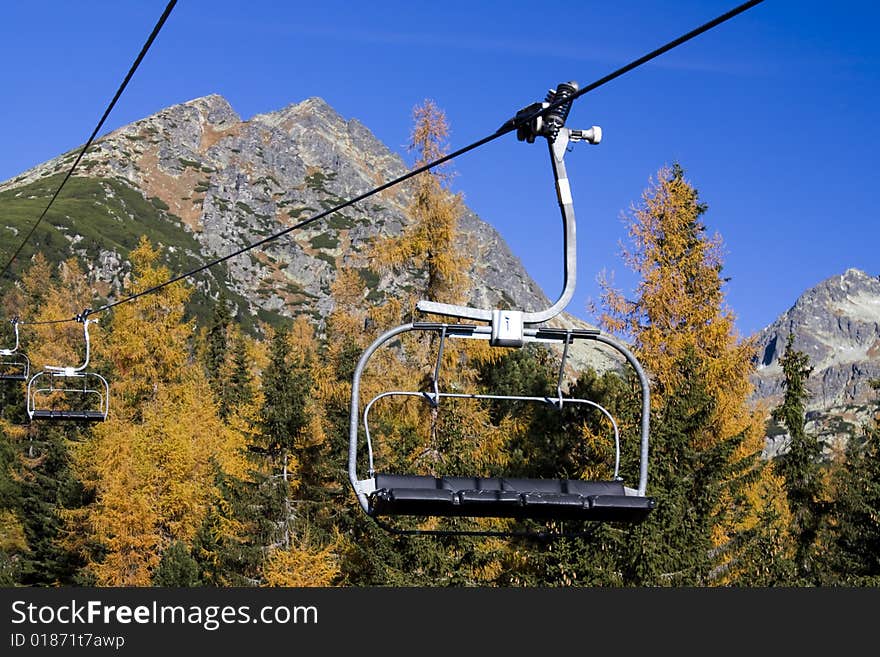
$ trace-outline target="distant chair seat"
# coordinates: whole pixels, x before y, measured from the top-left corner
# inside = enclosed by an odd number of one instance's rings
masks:
[[[17,354],[5,353],[9,350],[0,350],[0,380],[7,381],[28,381],[30,366],[28,358],[22,354]]]
[[[394,516],[399,515],[424,516],[504,517],[508,518],[545,520],[554,519],[591,520],[639,522],[654,508],[654,499],[626,494],[622,481],[598,481],[508,478],[498,477],[437,477],[422,475],[376,474],[375,479],[375,490],[370,497],[370,514],[374,516]]]
[[[106,420],[106,415],[104,412],[95,410],[60,410],[36,409],[31,412],[32,419],[43,419],[65,421],[95,422]]]

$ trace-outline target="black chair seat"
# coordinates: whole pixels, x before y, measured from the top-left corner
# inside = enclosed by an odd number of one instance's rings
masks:
[[[25,374],[21,373],[0,373],[0,380],[15,381],[25,381],[29,378]]]
[[[622,481],[604,481],[463,477],[437,477],[421,475],[376,474],[375,478],[376,490],[370,497],[370,514],[376,516],[409,515],[413,516],[470,517],[500,517],[524,519],[569,519],[637,522],[643,519],[654,506],[653,498],[626,495]]]
[[[104,413],[100,411],[90,410],[57,410],[35,409],[31,415],[32,419],[43,419],[63,421],[73,421],[90,422],[103,421],[107,418]]]

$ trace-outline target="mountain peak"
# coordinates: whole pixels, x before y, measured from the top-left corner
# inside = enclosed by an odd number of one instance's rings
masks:
[[[133,135],[146,129],[150,132],[161,129],[168,124],[186,123],[196,121],[203,126],[216,130],[226,129],[241,122],[241,118],[224,97],[218,94],[210,94],[205,96],[199,97],[164,108],[144,118],[122,127],[101,138],[105,140],[112,136],[123,135]]]
[[[280,128],[288,132],[295,128],[330,128],[338,131],[343,130],[347,121],[322,98],[315,96],[302,101],[290,104],[281,109],[253,116],[251,122]]]
[[[817,287],[830,282],[835,282],[842,281],[860,283],[869,283],[878,278],[869,274],[863,270],[858,268],[851,267],[839,274],[833,275],[821,282],[817,284]]]
[[[145,229],[171,250],[202,262],[245,247],[404,174],[407,168],[402,158],[387,147],[360,120],[344,118],[322,98],[315,96],[243,121],[221,94],[211,94],[172,105],[99,138],[84,156],[76,176],[96,201],[102,223],[119,240],[86,240],[66,218],[46,223],[47,228],[62,233],[86,261],[125,262],[130,248]],[[377,237],[397,235],[411,222],[408,187],[401,185],[374,195],[370,200],[335,212],[315,224],[205,272],[197,285],[212,297],[222,288],[243,316],[290,316],[307,313],[320,323],[335,306],[329,290],[340,266],[361,268],[368,291],[374,299],[413,287],[419,274],[408,271],[378,275],[364,267],[369,245]],[[466,207],[459,226],[462,242],[475,258],[470,305],[489,308],[510,306],[526,310],[547,307],[546,298],[495,230]],[[0,186],[0,192],[11,190],[10,198],[42,190],[17,191],[70,168],[79,151],[72,151],[41,164]],[[106,295],[118,294],[113,271],[94,267],[90,274]]]
[[[181,104],[182,106],[196,108],[212,126],[218,127],[241,122],[241,118],[234,110],[229,102],[222,96],[218,94],[209,94],[209,95],[192,99]]]
[[[855,268],[848,268],[845,272],[838,277],[843,285],[851,285],[871,287],[880,285],[880,278],[873,276],[862,270]]]
[[[880,375],[880,279],[856,268],[849,268],[842,273],[830,277],[804,292],[789,309],[756,336],[758,370],[755,377],[757,398],[776,398],[782,393],[782,371],[778,360],[783,354],[790,334],[794,335],[794,348],[806,354],[814,370],[809,382],[813,393],[810,405],[815,408],[867,399],[871,393],[867,381]]]
[[[339,116],[334,109],[322,98],[318,96],[313,96],[297,103],[295,103],[289,106],[299,109],[314,111],[331,112],[335,115]]]

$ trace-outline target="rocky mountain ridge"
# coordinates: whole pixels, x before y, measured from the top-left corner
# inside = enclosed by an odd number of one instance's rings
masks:
[[[783,354],[790,334],[794,334],[793,348],[806,353],[814,370],[808,380],[808,429],[822,436],[829,447],[840,442],[871,418],[875,394],[869,384],[871,380],[880,379],[880,277],[852,268],[819,283],[802,294],[791,308],[755,336],[757,369],[753,377],[755,388],[754,398],[771,407],[779,403],[783,393],[783,374],[779,359]],[[784,442],[784,431],[771,431],[768,450],[775,453]]]
[[[220,95],[211,95],[172,106],[112,132],[95,142],[82,160],[73,179],[90,181],[101,188],[90,196],[97,207],[133,189],[151,202],[159,220],[174,226],[181,235],[179,249],[195,262],[206,262],[243,248],[244,252],[205,272],[196,283],[207,296],[216,298],[222,288],[229,292],[238,313],[252,316],[309,314],[320,324],[334,307],[329,288],[339,266],[359,266],[374,298],[411,287],[415,281],[401,275],[367,273],[364,261],[370,241],[376,236],[399,234],[407,222],[408,184],[400,184],[250,251],[245,248],[407,172],[407,165],[356,119],[345,120],[320,98],[312,98],[244,121]],[[493,227],[467,208],[459,223],[462,244],[473,257],[471,305],[485,308],[509,307],[538,311],[551,303]],[[127,268],[127,250],[100,239],[86,240],[71,221],[57,220],[47,222],[67,239],[73,252],[82,255],[93,283],[112,297],[118,290]],[[0,196],[25,198],[44,181],[67,171],[78,153],[73,150],[0,184]],[[141,216],[129,207],[114,207],[108,220],[123,225]],[[552,324],[584,328],[589,325],[570,315],[562,314]]]

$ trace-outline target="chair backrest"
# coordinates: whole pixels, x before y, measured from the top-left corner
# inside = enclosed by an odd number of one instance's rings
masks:
[[[27,385],[27,413],[32,420],[68,420],[92,422],[105,420],[108,416],[109,396],[109,385],[105,378],[95,372],[79,372],[53,371],[47,369],[32,376]]]

